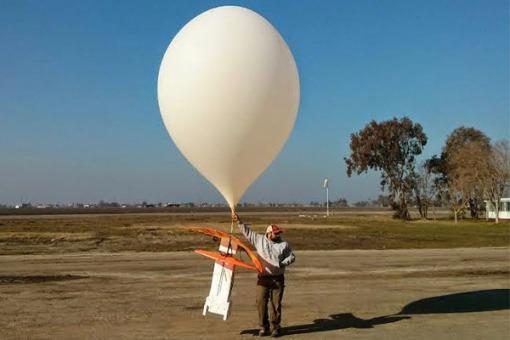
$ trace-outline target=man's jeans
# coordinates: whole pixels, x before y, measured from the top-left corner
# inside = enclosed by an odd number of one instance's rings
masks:
[[[280,328],[281,317],[282,311],[281,313],[282,306],[281,306],[284,290],[284,275],[279,275],[277,276],[259,276],[256,289],[256,299],[259,318],[259,328],[267,330],[274,330]],[[269,316],[268,313],[268,308],[269,310]]]

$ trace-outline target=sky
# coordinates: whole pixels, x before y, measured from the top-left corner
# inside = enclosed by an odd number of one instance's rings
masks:
[[[42,1],[0,0],[0,204],[14,204],[23,201],[55,203],[111,201],[128,202],[150,201],[173,202],[223,202],[222,196],[181,155],[164,128],[157,103],[156,86],[159,66],[166,48],[175,35],[189,20],[208,9],[223,5],[237,5],[250,8],[268,19],[283,36],[293,53],[299,70],[301,85],[301,102],[295,127],[284,148],[272,164],[246,192],[243,202],[307,202],[324,200],[323,178],[330,178],[330,199],[345,198],[352,202],[374,198],[380,194],[379,175],[375,173],[347,178],[344,158],[349,155],[349,135],[361,129],[373,118],[378,121],[405,116],[422,125],[429,139],[421,160],[439,152],[448,134],[458,126],[471,126],[480,129],[494,141],[509,137],[509,6],[507,0],[475,1],[346,0],[342,1],[89,1]]]

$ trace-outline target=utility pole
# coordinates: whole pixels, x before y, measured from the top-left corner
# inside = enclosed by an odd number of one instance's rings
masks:
[[[325,178],[323,184],[324,189],[325,187],[326,193],[326,216],[329,216],[329,191],[328,178]]]

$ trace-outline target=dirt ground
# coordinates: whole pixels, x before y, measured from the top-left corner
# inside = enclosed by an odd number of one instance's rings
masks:
[[[287,272],[283,314],[284,337],[290,339],[503,339],[510,337],[510,305],[509,248],[467,248],[460,249],[299,251],[296,262]],[[214,315],[201,316],[203,303],[209,291],[212,262],[191,252],[136,253],[126,252],[111,254],[98,253],[0,256],[0,339],[251,339],[257,322],[254,299],[255,273],[238,270],[234,286],[232,314],[227,322]]]

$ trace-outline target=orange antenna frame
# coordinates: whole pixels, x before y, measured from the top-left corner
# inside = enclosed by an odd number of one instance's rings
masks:
[[[225,232],[209,227],[190,227],[186,229],[192,232],[200,233],[220,239],[228,239],[231,244],[237,245],[237,251],[241,250],[245,252],[251,260],[252,264],[247,263],[233,256],[232,254],[224,253],[217,251],[199,250],[194,250],[195,253],[202,255],[215,260],[217,262],[222,265],[226,265],[231,267],[236,266],[255,271],[260,273],[263,270],[262,265],[255,252],[249,248],[246,244],[234,236]]]

